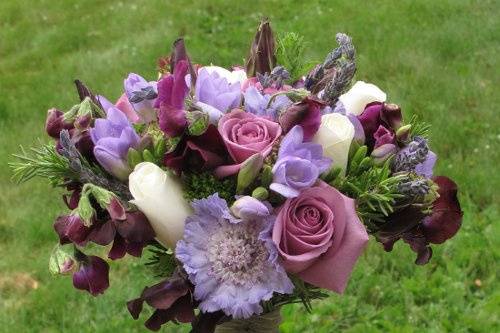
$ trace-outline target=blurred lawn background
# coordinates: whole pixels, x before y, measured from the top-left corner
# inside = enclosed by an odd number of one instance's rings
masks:
[[[155,280],[140,260],[127,259],[111,264],[111,287],[104,296],[95,298],[73,289],[70,278],[52,278],[47,269],[48,256],[57,239],[52,227],[53,220],[62,208],[60,194],[40,179],[17,187],[10,181],[11,172],[7,164],[20,145],[29,146],[38,138],[45,138],[43,126],[47,109],[53,106],[66,110],[78,101],[72,81],[79,77],[95,91],[115,100],[121,92],[123,80],[130,71],[154,79],[157,58],[169,52],[171,42],[178,36],[184,36],[192,59],[198,63],[228,66],[242,63],[260,17],[269,16],[275,32],[296,31],[308,41],[308,57],[320,61],[335,45],[334,34],[340,30],[352,36],[358,52],[358,79],[375,83],[388,94],[390,101],[401,104],[406,117],[417,113],[432,125],[432,148],[439,156],[436,174],[446,174],[458,182],[465,216],[462,229],[455,238],[435,250],[433,260],[425,267],[414,266],[415,256],[405,244],[397,244],[392,253],[386,253],[373,241],[357,266],[344,296],[333,295],[327,300],[315,303],[314,314],[308,314],[299,306],[287,306],[283,311],[285,322],[281,327],[283,332],[500,332],[500,289],[498,284],[500,240],[499,226],[500,186],[500,127],[499,104],[500,4],[495,0],[403,1],[196,1],[2,0],[0,7],[0,332],[142,332],[145,316],[134,322],[126,310],[125,302],[139,294],[144,286],[153,284]],[[163,332],[187,332],[186,328],[167,326]]]

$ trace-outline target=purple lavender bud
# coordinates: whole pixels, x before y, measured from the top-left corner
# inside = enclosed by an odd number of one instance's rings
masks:
[[[75,288],[87,291],[94,296],[101,294],[109,287],[109,266],[106,261],[96,256],[87,256],[80,252],[77,259],[81,262],[80,270],[73,275],[73,284]]]
[[[436,156],[434,153],[430,152],[426,140],[416,136],[413,141],[409,143],[409,145],[398,152],[395,157],[392,168],[394,172],[408,172],[415,171],[419,174],[427,176],[432,174],[432,169],[436,160]],[[417,172],[417,165],[419,170]]]
[[[155,102],[158,95],[157,88],[157,83],[153,81],[148,83],[143,77],[133,73],[130,73],[124,83],[125,92],[131,104],[143,122],[148,123],[156,120],[156,112],[154,108]]]
[[[94,150],[94,156],[102,167],[111,174],[121,180],[126,180],[131,171],[127,161],[127,155],[129,148],[135,148],[139,143],[140,139],[134,130],[127,118],[122,112],[115,108],[109,108],[106,119],[97,119],[90,133],[92,140],[95,145]]]

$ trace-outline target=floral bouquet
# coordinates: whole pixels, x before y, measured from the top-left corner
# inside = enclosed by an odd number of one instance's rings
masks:
[[[19,161],[12,164],[15,179],[21,183],[37,175],[66,190],[63,198],[69,211],[57,217],[53,227],[60,239],[48,263],[52,273],[72,274],[74,286],[95,296],[109,288],[109,264],[100,256],[105,250],[112,261],[128,254],[139,258],[146,248],[150,253],[148,263],[158,282],[127,303],[133,319],[138,319],[145,303],[155,310],[145,324],[150,330],[159,330],[164,323],[191,323],[193,332],[275,332],[280,322],[279,309],[284,305],[301,301],[309,312],[312,300],[327,297],[326,291],[343,292],[356,262],[372,235],[388,252],[400,238],[416,253],[416,264],[426,264],[432,257],[431,244],[440,244],[455,235],[461,224],[462,214],[457,197],[457,185],[447,177],[432,175],[437,156],[430,150],[427,139],[429,126],[415,118],[404,122],[400,106],[387,102],[387,95],[375,85],[359,81],[351,85],[356,70],[355,51],[350,37],[340,33],[335,37],[339,45],[319,64],[310,66],[304,58],[304,39],[293,33],[283,34],[276,42],[268,21],[263,21],[259,27],[244,65],[230,70],[215,66],[203,66],[191,62],[182,39],[175,41],[171,56],[159,59],[158,81],[148,81],[134,73],[124,79],[124,93],[114,104],[103,96],[94,94],[81,82],[75,80],[80,102],[66,112],[55,109],[48,110],[46,132],[56,141],[16,155]]]

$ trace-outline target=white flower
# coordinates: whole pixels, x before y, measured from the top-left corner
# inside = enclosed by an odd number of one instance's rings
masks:
[[[323,155],[329,157],[333,160],[332,167],[338,167],[342,168],[344,174],[347,164],[350,146],[355,134],[355,130],[353,125],[347,116],[337,113],[322,115],[320,128],[313,138],[313,142],[321,144],[323,148]]]
[[[134,200],[129,201],[137,206],[140,211],[145,214],[156,234],[157,239],[163,244],[169,248],[174,249],[177,241],[183,237],[185,220],[192,213],[192,209],[183,196],[183,191],[180,181],[174,176],[169,174],[153,163],[147,162],[143,162],[138,164],[129,176],[129,188]]]
[[[385,93],[381,89],[374,85],[363,81],[357,81],[351,88],[349,91],[339,97],[340,102],[342,103],[347,113],[355,114],[356,116],[362,114],[367,104],[374,102],[385,102],[387,97]]]

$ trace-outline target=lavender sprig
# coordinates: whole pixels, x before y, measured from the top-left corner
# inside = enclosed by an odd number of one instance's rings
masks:
[[[89,164],[81,155],[72,141],[69,133],[66,129],[60,132],[60,140],[61,148],[59,152],[63,156],[69,161],[69,169],[77,176],[77,180],[84,184],[86,183],[90,183],[106,189],[114,193],[123,199],[128,200],[132,199],[128,186],[116,180],[107,178]]]
[[[263,74],[257,73],[257,78],[261,84],[263,88],[267,88],[273,85],[278,89],[280,89],[286,81],[290,79],[290,75],[288,71],[282,66],[275,66],[269,75],[268,73]]]
[[[409,172],[413,171],[418,164],[423,163],[426,159],[427,155],[429,151],[427,140],[421,137],[416,136],[409,144],[407,148],[400,151],[395,157],[393,161],[392,169],[394,173],[401,172]]]

